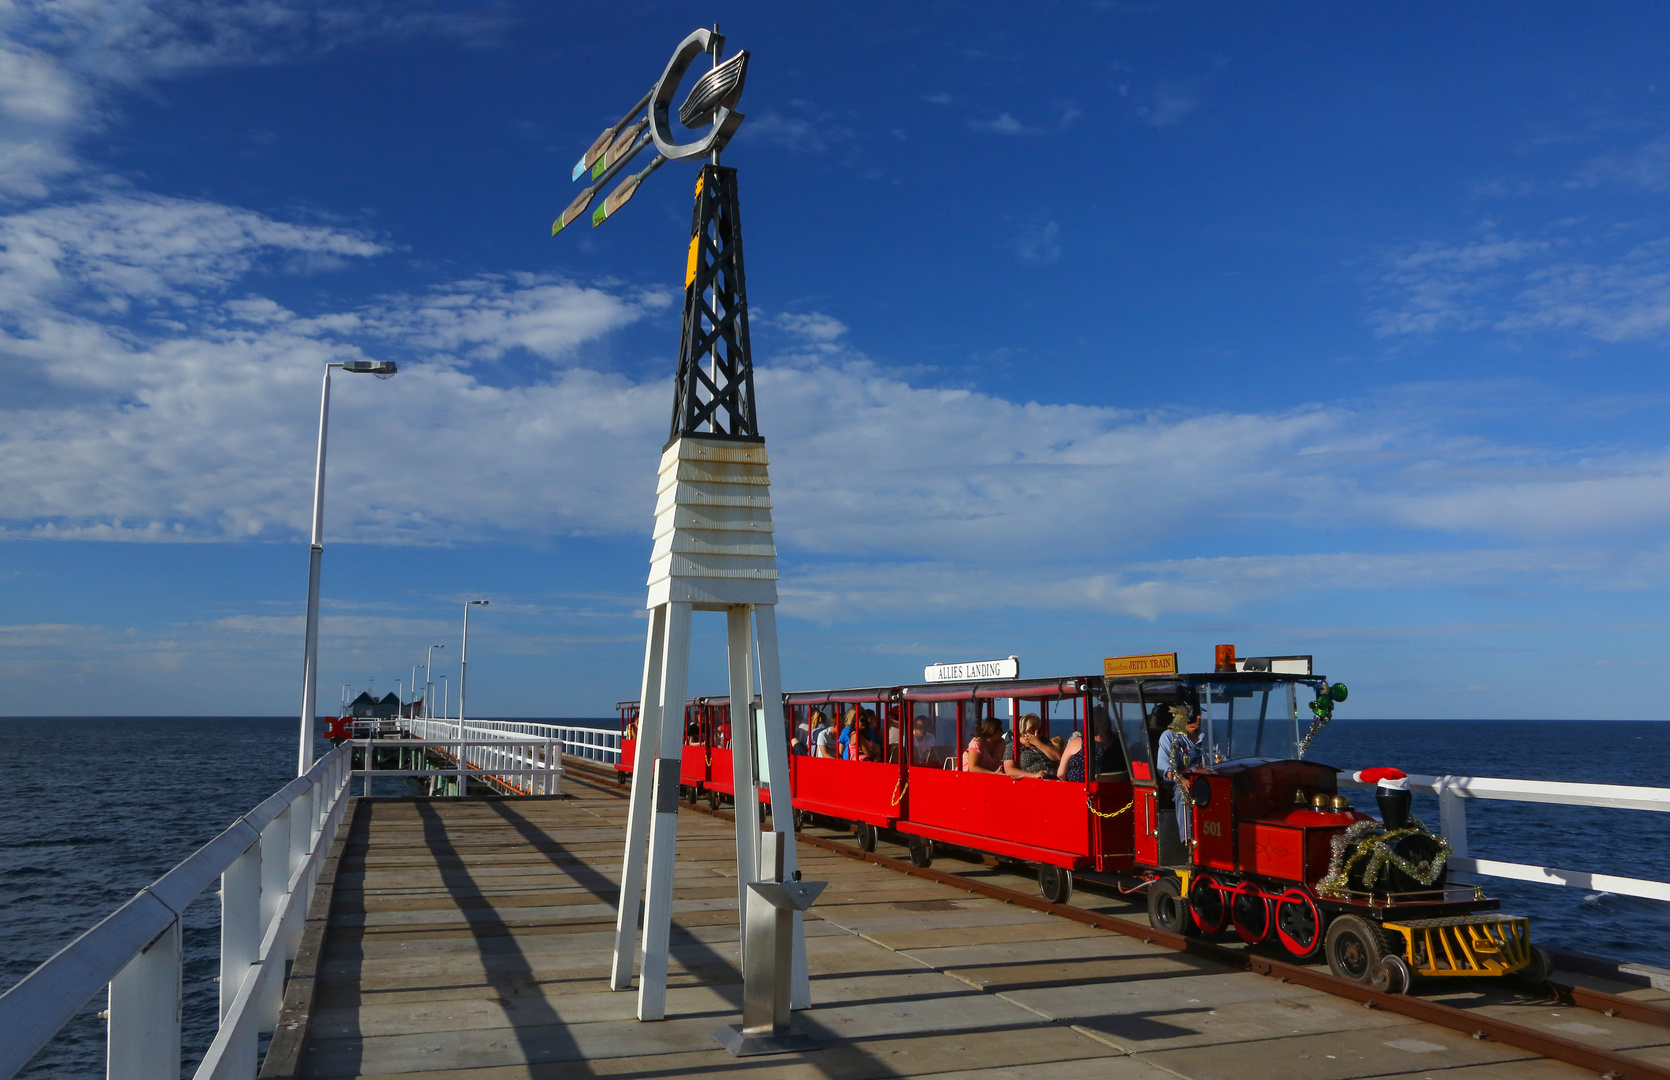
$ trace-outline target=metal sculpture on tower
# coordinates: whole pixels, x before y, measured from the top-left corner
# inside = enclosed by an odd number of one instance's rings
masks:
[[[811,1005],[801,914],[823,886],[799,880],[794,849],[775,616],[777,578],[767,455],[756,412],[736,170],[720,165],[720,154],[744,118],[735,108],[744,85],[749,54],[745,50],[721,62],[724,39],[716,30],[697,30],[679,44],[657,84],[620,121],[600,134],[573,169],[576,181],[589,170],[594,180],[553,224],[553,236],[583,215],[598,193],[651,143],[657,152],[645,168],[629,176],[591,213],[594,228],[621,209],[664,162],[706,159],[699,172],[684,277],[685,297],[671,421],[659,468],[647,606],[650,613],[611,986],[630,990],[642,910],[642,961],[637,982],[639,1020],[664,1018],[690,633],[693,612],[723,612],[727,619],[739,900],[743,932],[744,1024],[715,1034],[734,1054],[767,1053],[806,1047],[787,1030],[787,1012]],[[692,63],[706,53],[713,67],[697,79],[677,114],[685,128],[706,128],[680,143],[672,125],[672,99]],[[787,837],[761,833],[761,795],[769,799],[771,820],[791,829]]]

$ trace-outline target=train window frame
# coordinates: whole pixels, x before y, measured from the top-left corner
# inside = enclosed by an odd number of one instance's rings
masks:
[[[1206,746],[1210,746],[1215,764],[1233,761],[1254,762],[1297,759],[1301,736],[1299,726],[1297,681],[1279,679],[1252,681],[1244,679],[1230,680],[1215,679],[1204,682],[1202,699]],[[1270,705],[1278,690],[1284,690],[1286,717],[1270,718]],[[1256,715],[1236,716],[1237,699],[1256,699]],[[1246,746],[1245,732],[1249,723],[1253,725],[1252,746]],[[1261,750],[1292,752],[1288,754],[1259,753]]]

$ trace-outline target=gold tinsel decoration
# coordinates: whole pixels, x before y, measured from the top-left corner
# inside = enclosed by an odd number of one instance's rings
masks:
[[[1436,882],[1452,850],[1448,841],[1431,833],[1418,819],[1411,815],[1411,826],[1387,832],[1381,822],[1370,820],[1360,821],[1331,839],[1331,857],[1329,870],[1315,888],[1319,896],[1342,900],[1349,896],[1351,872],[1366,858],[1362,880],[1373,883],[1387,861],[1422,886],[1430,886]],[[1430,859],[1417,861],[1406,858],[1393,850],[1393,844],[1404,837],[1418,834],[1428,836],[1437,842],[1439,851]]]

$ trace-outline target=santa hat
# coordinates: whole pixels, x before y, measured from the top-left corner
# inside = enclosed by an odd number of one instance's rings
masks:
[[[1353,774],[1353,779],[1360,783],[1375,783],[1379,788],[1390,791],[1408,790],[1407,775],[1401,770],[1390,767],[1378,767],[1358,771]]]

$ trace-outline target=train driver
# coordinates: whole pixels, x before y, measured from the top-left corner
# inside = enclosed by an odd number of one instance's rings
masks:
[[[1172,722],[1160,738],[1157,750],[1157,767],[1162,776],[1162,791],[1170,792],[1187,770],[1201,767],[1202,762],[1201,717],[1184,706],[1171,706]],[[1191,839],[1189,805],[1185,798],[1173,798],[1180,837],[1187,851]]]

